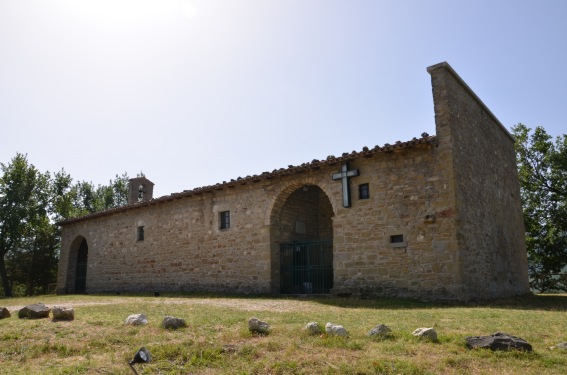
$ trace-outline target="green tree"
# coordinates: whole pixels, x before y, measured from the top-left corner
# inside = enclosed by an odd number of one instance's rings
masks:
[[[102,211],[108,209],[122,206],[128,204],[128,188],[129,176],[125,173],[121,175],[116,175],[115,179],[109,181],[109,185],[99,185],[95,187],[92,182],[80,181],[73,186],[69,195],[72,202],[73,213],[70,217],[80,216]]]
[[[51,176],[49,172],[42,173],[29,163],[26,155],[18,153],[8,165],[1,164],[0,189],[0,276],[5,296],[11,297],[15,286],[18,294],[30,295],[40,293],[46,293],[48,284],[55,283],[61,238],[61,229],[56,223],[66,219],[84,215],[126,204],[128,195],[128,177],[126,173],[110,181],[109,185],[99,185],[96,189],[92,183],[84,182],[73,183],[72,177],[63,170]]]
[[[518,172],[520,183],[526,233],[526,242],[528,254],[529,271],[532,278],[532,287],[542,291],[554,289],[565,289],[565,283],[551,276],[563,271],[567,265],[567,135],[563,135],[553,140],[542,127],[538,127],[533,131],[521,123],[511,129],[515,139],[515,146]]]
[[[4,292],[7,297],[12,297],[12,285],[8,277],[5,260],[7,255],[16,251],[25,243],[24,239],[33,237],[35,228],[43,222],[47,216],[47,211],[49,196],[47,192],[49,176],[40,172],[32,165],[28,163],[27,156],[18,153],[7,166],[0,162],[2,173],[0,179],[0,275]]]
[[[65,219],[79,215],[80,213],[75,203],[77,192],[75,186],[73,186],[71,176],[62,169],[62,170],[54,174],[50,186],[50,194],[51,198],[49,208],[50,216],[53,222],[58,222]]]
[[[59,249],[59,237],[56,232],[57,228],[45,217],[44,220],[33,228],[33,233],[22,238],[19,247],[6,255],[6,265],[12,287],[18,289],[12,292],[18,295],[23,295],[46,294],[48,290],[48,285],[55,282],[57,268]]]
[[[96,212],[112,208],[119,207],[128,204],[128,189],[129,179],[128,175],[125,173],[120,176],[116,175],[115,179],[109,181],[109,185],[99,185],[95,192],[96,199],[98,203]]]

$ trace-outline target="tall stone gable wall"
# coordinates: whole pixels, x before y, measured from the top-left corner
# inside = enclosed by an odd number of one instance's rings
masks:
[[[472,299],[491,299],[529,292],[523,218],[512,137],[491,112],[460,78],[448,64],[442,63],[427,69],[431,73],[439,149],[450,151],[454,171],[457,220],[457,237],[465,297]]]
[[[83,237],[88,243],[87,292],[140,291],[217,291],[247,293],[279,293],[279,242],[296,239],[291,230],[299,215],[317,226],[305,230],[333,239],[333,293],[360,296],[393,296],[440,300],[465,300],[479,298],[493,298],[527,292],[527,276],[517,181],[514,176],[514,158],[509,139],[488,114],[483,114],[459,81],[453,82],[445,67],[432,73],[437,130],[437,144],[428,143],[388,150],[350,159],[349,167],[360,171],[359,176],[350,178],[352,204],[350,208],[343,208],[341,183],[330,178],[342,167],[340,163],[327,163],[318,168],[299,173],[260,179],[255,182],[213,188],[188,196],[130,207],[106,214],[67,222],[63,226],[58,282],[58,293],[74,293],[74,257]],[[294,201],[299,208],[284,204],[305,186],[309,202]],[[230,211],[230,229],[220,229],[219,217],[221,211]],[[365,183],[369,185],[370,199],[358,199],[357,186]],[[455,116],[473,116],[474,122],[455,122]],[[493,162],[497,176],[479,168]],[[144,241],[137,240],[137,229],[144,226]],[[479,157],[478,148],[491,154]],[[479,140],[467,147],[470,138]],[[401,235],[404,241],[391,243]]]

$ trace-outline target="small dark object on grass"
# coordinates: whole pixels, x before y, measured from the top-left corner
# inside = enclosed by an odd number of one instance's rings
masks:
[[[138,375],[138,374],[134,368],[133,365],[137,363],[147,363],[151,362],[151,357],[149,351],[144,347],[143,347],[137,351],[134,357],[131,361],[128,362],[128,364],[132,370],[136,375]]]

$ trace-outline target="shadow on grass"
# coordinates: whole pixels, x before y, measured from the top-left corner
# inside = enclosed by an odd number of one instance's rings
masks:
[[[68,295],[75,297],[85,296],[102,297],[136,298],[143,297],[161,299],[173,298],[202,299],[227,299],[231,298],[253,300],[283,300],[308,301],[325,305],[353,309],[401,309],[460,308],[478,307],[522,310],[567,311],[567,294],[539,294],[491,301],[455,302],[437,302],[387,297],[364,298],[348,297],[340,297],[329,295],[297,295],[239,294],[188,292],[162,292],[158,297],[152,292],[145,293],[100,293],[88,295]]]
[[[388,298],[363,299],[347,298],[338,298],[332,297],[328,298],[314,299],[316,302],[327,305],[331,305],[336,307],[353,308],[388,309],[413,309],[444,308],[457,308],[461,307],[465,308],[478,307],[522,310],[567,311],[567,294],[539,294],[537,295],[528,295],[520,297],[489,301],[476,301],[467,303],[461,302],[428,302],[404,299]]]
[[[417,309],[440,308],[457,308],[461,307],[465,308],[478,307],[525,310],[567,311],[567,294],[540,294],[489,301],[475,301],[466,303],[462,302],[432,302],[407,299],[386,297],[364,298],[327,296],[303,295],[299,296],[281,295],[277,296],[271,295],[240,295],[218,294],[197,294],[185,293],[175,295],[176,297],[199,298],[232,298],[257,299],[289,300],[310,301],[317,303],[336,307],[370,309]]]

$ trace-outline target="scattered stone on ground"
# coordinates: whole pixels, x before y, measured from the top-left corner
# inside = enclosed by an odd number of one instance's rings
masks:
[[[389,327],[383,324],[379,324],[367,333],[367,336],[381,338],[388,336],[392,331]]]
[[[434,328],[430,327],[431,328],[419,328],[415,330],[412,334],[417,337],[422,338],[428,339],[434,342],[438,340],[436,330],[435,332]]]
[[[311,335],[317,335],[322,333],[322,327],[316,322],[308,322],[304,328],[304,332],[305,331]]]
[[[54,306],[52,310],[53,321],[54,320],[61,320],[70,321],[74,320],[74,309],[70,307],[60,306]]]
[[[11,315],[8,309],[4,307],[0,307],[0,319],[10,318],[11,316]]]
[[[19,310],[18,314],[18,318],[38,319],[45,318],[49,316],[50,309],[40,302],[36,304],[32,304],[25,307]]]
[[[521,338],[517,337],[501,332],[498,332],[488,336],[482,336],[468,337],[465,339],[467,343],[467,347],[471,349],[478,348],[488,348],[492,350],[501,350],[506,351],[516,349],[514,350],[519,350],[531,352],[533,347],[528,342]]]
[[[267,323],[262,321],[255,317],[253,317],[248,320],[249,331],[253,333],[262,334],[268,334],[270,330],[270,325]]]
[[[177,330],[175,329],[187,327],[186,321],[184,319],[171,316],[165,316],[161,324],[163,328],[168,329]]]
[[[138,326],[139,325],[144,325],[148,323],[147,317],[143,314],[132,314],[125,320],[125,324],[130,325]]]
[[[348,337],[348,333],[345,328],[341,325],[336,325],[332,323],[328,322],[325,327],[325,332],[326,330],[327,335],[331,336]]]

